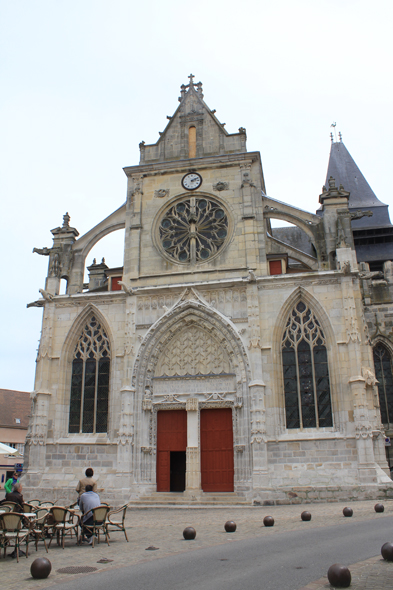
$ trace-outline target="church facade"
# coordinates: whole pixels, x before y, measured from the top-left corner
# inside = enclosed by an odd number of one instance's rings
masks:
[[[349,191],[330,176],[319,198],[320,209],[315,215],[267,197],[260,152],[247,152],[245,128],[230,135],[203,100],[202,83],[195,84],[191,75],[189,85],[182,85],[179,105],[156,144],[140,144],[140,164],[126,168],[127,201],[81,238],[66,213],[62,226],[52,230],[53,247],[34,250],[49,257],[48,274],[41,299],[29,305],[43,307],[43,323],[32,402],[32,412],[25,454],[25,490],[44,490],[58,501],[73,500],[76,482],[86,467],[92,465],[108,500],[205,502],[212,497],[247,503],[310,501],[373,497],[393,494],[385,452],[385,435],[369,328],[364,313],[364,290],[374,277],[365,261],[359,271],[353,230]],[[103,261],[89,266],[89,283],[84,283],[85,260],[93,246],[108,233],[125,228],[124,267],[110,270]],[[284,220],[296,227],[292,236],[272,229],[271,219]],[[59,295],[61,278],[67,281],[67,294]]]

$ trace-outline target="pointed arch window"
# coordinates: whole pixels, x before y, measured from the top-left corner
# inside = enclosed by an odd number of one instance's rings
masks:
[[[381,417],[382,424],[388,424],[393,422],[393,385],[392,362],[392,357],[389,351],[382,343],[378,343],[373,350],[375,373],[378,388]]]
[[[287,429],[328,427],[332,426],[332,414],[328,363],[325,336],[317,319],[314,314],[304,302],[300,301],[293,309],[288,318],[282,341],[282,356],[285,398],[286,424]]]
[[[69,433],[107,433],[110,365],[110,347],[108,337],[101,325],[93,315],[85,326],[75,348],[72,366],[72,373],[69,420]]]

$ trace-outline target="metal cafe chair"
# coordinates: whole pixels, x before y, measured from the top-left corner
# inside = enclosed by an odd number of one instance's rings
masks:
[[[48,501],[43,501],[39,503],[39,506],[42,507],[48,507],[48,509],[53,506],[54,506],[54,502]]]
[[[126,540],[128,541],[125,525],[125,521],[126,513],[128,506],[128,504],[122,506],[117,509],[110,511],[108,515],[108,523],[107,528],[108,534],[114,532],[124,532]],[[121,515],[121,520],[113,520],[113,515]]]
[[[52,522],[48,523],[47,529],[50,535],[49,548],[51,544],[52,539],[55,534],[57,535],[57,541],[59,545],[61,544],[64,550],[64,542],[65,536],[70,535],[72,538],[72,534],[74,531],[78,543],[79,536],[78,538],[79,517],[74,512],[70,512],[67,508],[58,506],[52,506],[49,511],[50,516],[48,518],[52,517]]]
[[[28,500],[30,501],[26,502],[32,506],[38,507],[40,504],[40,500],[38,499],[34,499],[32,500]]]
[[[4,548],[4,559],[6,556],[7,547],[14,547],[15,552],[16,554],[17,562],[19,562],[19,555],[20,547],[23,542],[26,542],[26,559],[28,556],[28,540],[30,532],[30,528],[23,528],[23,521],[24,517],[22,513],[8,512],[10,513],[5,513],[0,516],[0,544],[1,548]]]
[[[24,502],[23,505],[23,512],[26,513],[31,513],[36,511],[37,510],[37,506],[35,506],[30,503]]]
[[[101,505],[101,506],[94,508],[91,510],[93,517],[93,523],[90,525],[82,524],[82,520],[81,522],[82,530],[92,532],[92,547],[94,548],[95,535],[97,534],[99,544],[100,540],[100,531],[105,535],[105,539],[109,547],[109,537],[107,529],[107,525],[108,523],[107,518],[110,507],[106,505]]]
[[[48,531],[47,522],[49,515],[49,511],[45,508],[39,508],[36,512],[36,520],[33,521],[30,533],[33,536],[35,545],[37,551],[38,547],[38,543],[41,539],[43,541],[47,554],[48,552],[48,548],[46,542],[46,536]]]
[[[10,508],[10,511],[14,511],[15,507],[19,505],[18,504],[14,502],[10,501],[8,501],[1,504],[1,509],[2,509],[7,506]]]

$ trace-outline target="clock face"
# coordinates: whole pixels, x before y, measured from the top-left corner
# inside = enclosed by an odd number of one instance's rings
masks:
[[[190,190],[194,190],[200,187],[202,183],[202,176],[197,173],[189,173],[184,176],[182,180],[182,185],[185,189]]]

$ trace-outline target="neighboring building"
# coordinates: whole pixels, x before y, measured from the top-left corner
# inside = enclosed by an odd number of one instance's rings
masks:
[[[66,213],[63,226],[53,230],[53,247],[34,250],[50,259],[43,298],[29,305],[44,307],[42,334],[38,353],[33,412],[27,440],[25,487],[56,497],[73,499],[76,482],[88,464],[94,468],[107,499],[173,501],[172,491],[187,502],[202,502],[219,491],[227,501],[272,502],[393,496],[393,484],[389,477],[372,349],[364,317],[361,284],[368,278],[359,273],[351,224],[353,217],[349,192],[331,177],[319,198],[321,210],[315,215],[267,197],[259,152],[246,152],[246,129],[230,135],[203,100],[202,85],[191,82],[181,88],[180,104],[156,144],[140,144],[140,165],[124,168],[128,180],[127,201],[81,238]],[[85,260],[93,246],[106,234],[125,227],[124,268],[109,269],[104,261],[89,266],[89,284],[83,284]],[[293,223],[297,228],[271,229],[271,218]],[[61,278],[67,280],[67,295],[59,295]]]
[[[0,442],[1,442],[19,450],[17,456],[7,455],[0,455],[0,489],[4,489],[4,484],[15,470],[22,471],[25,440],[27,433],[29,421],[31,413],[31,404],[30,395],[28,392],[0,389]]]

